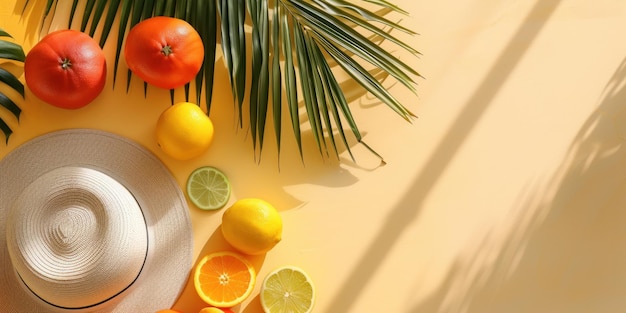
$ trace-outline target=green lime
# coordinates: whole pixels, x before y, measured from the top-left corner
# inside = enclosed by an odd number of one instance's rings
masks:
[[[205,166],[195,169],[190,175],[187,182],[187,194],[191,202],[199,208],[205,210],[216,210],[225,206],[230,198],[231,189],[229,180],[223,172],[214,167],[209,166]]]
[[[279,313],[284,312],[307,313],[311,312],[314,304],[315,292],[314,286],[311,279],[302,269],[292,266],[284,266],[275,270],[267,275],[262,284],[260,294],[260,302],[265,313]]]

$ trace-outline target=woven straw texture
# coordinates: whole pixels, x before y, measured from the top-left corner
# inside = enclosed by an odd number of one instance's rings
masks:
[[[0,266],[4,267],[0,275],[0,285],[4,288],[0,304],[5,312],[152,312],[172,306],[186,283],[192,264],[193,240],[187,203],[177,183],[170,173],[154,155],[144,148],[120,136],[98,130],[74,129],[54,132],[37,138],[19,147],[0,161]]]

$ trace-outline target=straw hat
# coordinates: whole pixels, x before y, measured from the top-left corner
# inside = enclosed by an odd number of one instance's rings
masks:
[[[152,154],[142,147],[120,136],[97,130],[75,129],[50,133],[23,144],[0,161],[0,308],[4,312],[152,312],[172,306],[186,283],[192,264],[193,240],[188,209],[184,196],[166,167]]]

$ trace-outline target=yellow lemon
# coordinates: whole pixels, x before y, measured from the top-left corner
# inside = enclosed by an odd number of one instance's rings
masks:
[[[166,154],[178,160],[187,160],[198,156],[207,150],[211,143],[213,138],[214,132],[213,124],[209,118],[198,105],[188,102],[179,102],[164,110],[157,121],[156,132],[157,143]]]
[[[257,255],[265,253],[273,248],[282,238],[282,218],[276,209],[269,203],[263,200],[254,198],[239,199],[231,206],[225,210],[222,216],[222,232],[226,241],[239,251],[251,255]]]

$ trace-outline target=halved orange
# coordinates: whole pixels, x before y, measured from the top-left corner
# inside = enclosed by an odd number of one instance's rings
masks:
[[[199,262],[194,271],[194,285],[197,292],[201,299],[210,305],[215,307],[226,308],[232,307],[242,302],[249,297],[254,287],[256,279],[256,272],[253,266],[243,257],[236,253],[228,251],[222,251],[209,254],[203,257]]]

